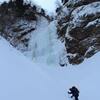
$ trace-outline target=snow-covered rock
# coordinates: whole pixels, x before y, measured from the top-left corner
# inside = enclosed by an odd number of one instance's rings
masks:
[[[30,37],[33,31],[38,29],[37,23],[41,21],[43,17],[49,24],[50,19],[48,15],[46,15],[44,10],[36,5],[32,5],[29,3],[23,2],[25,3],[21,4],[21,8],[19,5],[17,5],[16,1],[10,1],[7,3],[5,2],[1,4],[0,9],[0,15],[1,13],[0,20],[0,29],[1,35],[7,39],[13,46],[22,51],[26,51],[28,48]]]
[[[71,1],[73,0],[69,0],[60,10],[58,14],[58,34],[60,38],[64,41],[65,41],[66,50],[68,55],[69,62],[72,64],[78,64],[82,62],[86,58],[88,58],[92,56],[97,52],[100,50],[100,34],[99,36],[100,30],[100,2],[97,0],[90,0],[92,1],[86,0],[74,0],[74,2]],[[61,10],[65,8],[69,9],[65,11],[69,13],[63,16],[61,15],[63,14],[59,13],[63,11]],[[70,3],[70,7],[69,5]],[[76,5],[77,3],[77,7]],[[60,19],[59,17],[60,15]],[[99,2],[96,2],[97,1]]]

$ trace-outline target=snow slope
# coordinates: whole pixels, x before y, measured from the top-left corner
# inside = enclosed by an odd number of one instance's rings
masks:
[[[25,58],[21,53],[17,51],[5,40],[1,38],[0,39],[0,100],[71,100],[68,95],[67,93],[68,89],[69,88],[73,85],[77,86],[79,88],[80,92],[80,100],[85,100],[83,99],[90,100],[99,100],[100,98],[99,90],[100,88],[99,83],[100,85],[100,79],[99,77],[100,73],[100,69],[99,65],[100,65],[99,59],[100,59],[99,53],[97,54],[93,57],[78,66],[73,66],[69,65],[68,67],[61,67],[56,65],[52,66],[46,64],[40,63],[34,63]]]
[[[49,96],[49,100],[57,99],[56,96],[57,95],[56,93],[53,88],[54,88],[55,84],[48,75],[42,68],[38,67],[41,64],[34,64],[29,61],[21,54],[17,51],[12,48],[5,40],[1,39],[0,40],[0,99],[3,100],[34,100],[32,99],[38,100],[42,99],[46,100]],[[52,91],[51,93],[49,92]],[[54,95],[55,93],[56,95]]]

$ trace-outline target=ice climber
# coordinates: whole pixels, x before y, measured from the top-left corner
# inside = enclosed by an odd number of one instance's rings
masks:
[[[78,99],[79,95],[79,91],[74,85],[73,87],[69,89],[68,94],[71,94],[71,98],[74,98],[76,100],[80,100]]]

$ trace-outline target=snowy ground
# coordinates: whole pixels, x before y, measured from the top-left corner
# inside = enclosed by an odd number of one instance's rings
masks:
[[[99,77],[100,73],[100,69],[99,67],[100,63],[99,61],[100,57],[100,53],[97,54],[93,57],[86,61],[82,64],[78,66],[68,66],[63,68],[59,66],[53,65],[52,66],[41,63],[34,63],[30,61],[26,58],[19,52],[14,49],[9,43],[4,40],[5,39],[0,38],[0,100],[71,100],[69,97],[67,93],[68,89],[69,88],[74,85],[78,87],[80,91],[80,100],[85,100],[83,99],[90,100],[99,100],[100,98],[99,90],[100,88],[99,83],[100,85],[100,79]]]

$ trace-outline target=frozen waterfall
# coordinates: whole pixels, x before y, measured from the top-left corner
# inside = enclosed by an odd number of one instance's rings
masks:
[[[57,38],[56,29],[56,21],[54,21],[50,23],[49,24],[47,20],[44,19],[46,18],[41,18],[41,21],[40,19],[38,23],[37,21],[37,28],[33,33],[32,31],[31,39],[29,45],[29,49],[31,53],[29,53],[33,61],[45,63],[50,64],[55,64],[64,63],[64,59],[66,58],[64,54],[65,49],[64,48],[64,44]]]

